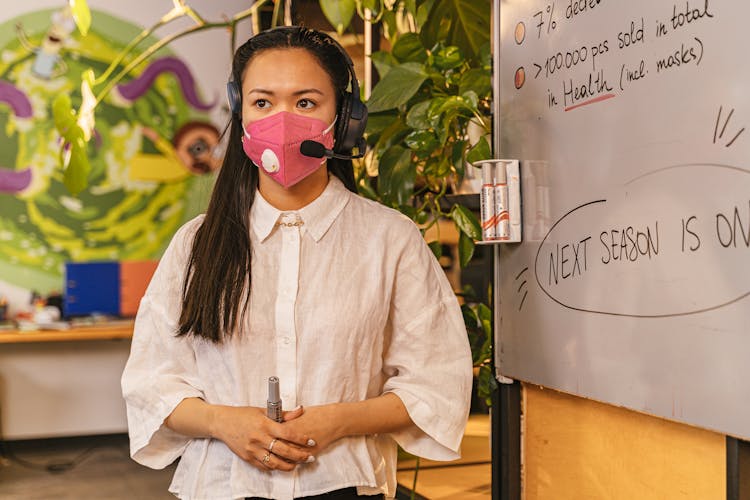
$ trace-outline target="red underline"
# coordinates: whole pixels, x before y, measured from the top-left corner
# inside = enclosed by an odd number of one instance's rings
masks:
[[[596,97],[578,104],[565,108],[564,111],[569,111],[586,105],[591,104],[609,99],[614,97],[617,95],[611,93]]]

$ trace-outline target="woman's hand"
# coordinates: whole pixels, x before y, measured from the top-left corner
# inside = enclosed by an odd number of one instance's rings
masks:
[[[401,399],[394,394],[388,393],[381,396],[357,402],[339,403],[297,409],[283,413],[283,424],[267,418],[265,409],[253,407],[238,407],[211,405],[199,398],[187,398],[181,401],[164,422],[167,427],[185,436],[203,438],[213,438],[221,440],[240,458],[262,470],[278,469],[288,471],[293,470],[297,464],[315,461],[314,457],[336,440],[346,436],[379,434],[397,431],[413,424]]]
[[[398,431],[414,425],[402,401],[396,394],[387,393],[380,396],[357,402],[347,402],[305,407],[304,414],[298,416],[283,425],[293,430],[296,434],[308,436],[314,440],[315,444],[308,448],[316,456],[338,439],[350,436],[380,434]]]
[[[210,425],[210,435],[226,444],[235,454],[248,463],[264,471],[277,469],[287,471],[293,470],[297,464],[313,461],[312,449],[307,446],[310,435],[300,428],[291,427],[288,425],[308,412],[300,408],[282,413],[286,423],[279,423],[267,418],[265,409],[250,407],[215,406]]]
[[[345,436],[346,432],[342,421],[343,415],[338,409],[343,407],[339,404],[330,404],[326,405],[305,407],[304,413],[282,424],[297,435],[311,436],[315,444],[307,449],[315,455],[317,455],[335,441]]]

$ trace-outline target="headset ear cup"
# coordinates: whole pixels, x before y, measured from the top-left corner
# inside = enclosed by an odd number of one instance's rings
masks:
[[[365,132],[368,116],[368,109],[358,97],[352,100],[350,109],[349,124],[347,132],[348,137],[351,141],[352,147],[356,146],[360,146]],[[364,151],[361,150],[358,152],[363,155]]]
[[[336,152],[344,154],[349,154],[354,147],[358,145],[364,133],[368,114],[366,106],[362,103],[358,97],[354,97],[351,93],[347,92],[343,95],[339,120],[336,133],[337,143],[335,147]]]
[[[352,97],[349,92],[344,92],[336,125],[335,140],[334,151],[345,154],[351,147],[348,140],[349,120],[351,113],[351,105]]]
[[[232,113],[237,114],[241,114],[241,97],[239,88],[235,81],[230,81],[226,83],[227,92],[227,96],[230,109]]]

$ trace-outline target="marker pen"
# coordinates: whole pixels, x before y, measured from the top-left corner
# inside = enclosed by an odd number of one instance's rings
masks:
[[[486,241],[495,239],[496,234],[495,217],[494,185],[493,178],[493,165],[490,163],[481,163],[482,179],[482,185],[480,195],[480,210],[482,234],[482,240]]]
[[[508,203],[510,234],[510,241],[520,242],[522,237],[521,216],[521,198],[520,171],[518,159],[507,162],[507,181]]]
[[[282,411],[282,402],[280,397],[279,378],[275,376],[270,376],[268,382],[267,417],[277,422],[283,422]]]
[[[510,219],[509,212],[507,176],[506,167],[506,162],[499,161],[494,164],[494,207],[496,230],[496,239],[501,240],[508,240],[510,237]]]

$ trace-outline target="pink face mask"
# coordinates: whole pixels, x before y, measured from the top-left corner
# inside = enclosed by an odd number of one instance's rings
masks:
[[[322,143],[328,150],[333,147],[334,139],[332,130],[335,122],[329,125],[320,120],[284,111],[282,111],[256,121],[244,128],[243,149],[254,164],[263,169],[272,178],[286,188],[294,185],[317,170],[325,160],[306,156],[300,152],[300,146],[303,141],[310,140]]]

